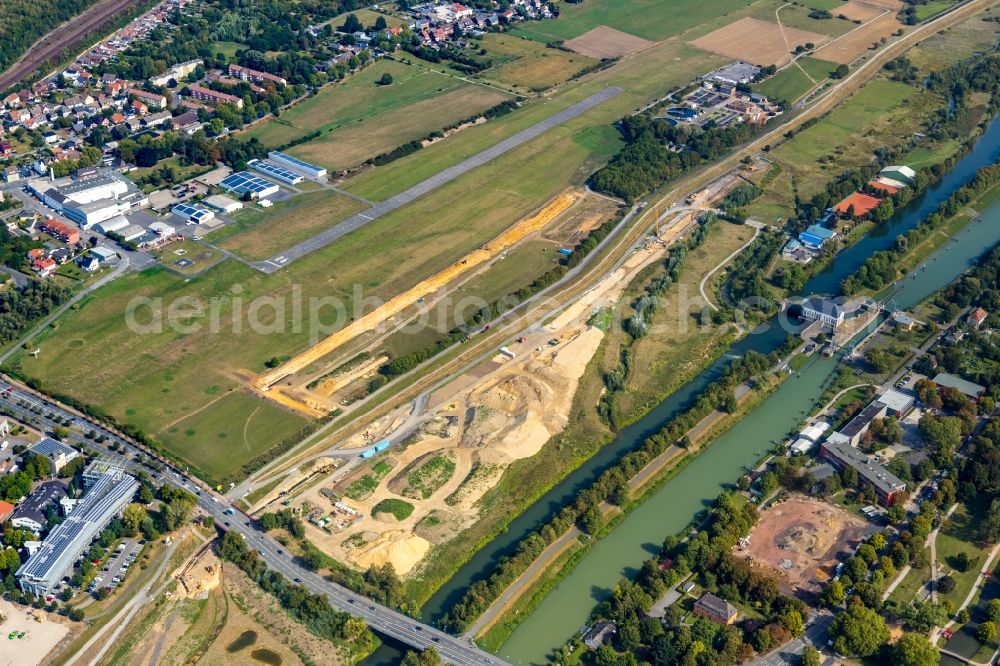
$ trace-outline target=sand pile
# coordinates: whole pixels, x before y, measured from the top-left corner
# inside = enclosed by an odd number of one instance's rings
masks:
[[[351,557],[360,568],[366,569],[372,566],[380,566],[388,563],[392,565],[398,575],[406,575],[424,556],[431,546],[430,542],[421,537],[399,530],[382,533],[376,540],[360,547],[352,553]]]

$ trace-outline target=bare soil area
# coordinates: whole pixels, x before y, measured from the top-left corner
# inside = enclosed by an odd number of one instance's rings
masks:
[[[815,58],[840,64],[848,64],[857,58],[881,39],[891,34],[903,25],[895,17],[895,12],[890,12],[845,35],[837,40],[820,48],[813,54]]]
[[[791,60],[792,53],[798,45],[804,46],[809,43],[819,46],[831,41],[829,36],[789,27],[749,17],[745,17],[695,40],[690,43],[696,47],[763,66],[774,65],[781,66]]]
[[[801,496],[794,497],[778,503],[761,514],[759,522],[751,532],[749,545],[738,553],[756,563],[775,570],[792,590],[818,591],[831,576],[844,551],[854,547],[876,528],[860,518],[828,503]]]
[[[504,363],[487,362],[494,370],[442,401],[415,441],[380,460],[391,465],[392,471],[376,478],[370,465],[365,465],[333,486],[324,482],[311,488],[296,501],[297,506],[332,514],[338,501],[354,510],[360,518],[342,530],[328,525],[329,531],[307,522],[307,537],[328,554],[361,569],[390,562],[399,575],[412,575],[433,545],[449,540],[479,519],[478,500],[498,482],[504,471],[513,461],[534,456],[551,437],[565,428],[577,382],[604,335],[600,329],[581,324],[563,333],[557,345],[543,344],[553,333],[541,332],[536,339],[518,346],[518,358]],[[403,520],[386,513],[372,514],[374,508],[385,499],[404,500],[414,508]],[[343,494],[365,477],[373,490],[350,500]],[[433,474],[420,471],[434,460],[448,460],[447,473],[439,467]]]
[[[649,48],[656,43],[603,25],[595,28],[573,39],[564,42],[564,46],[580,54],[599,59],[619,57],[627,55]]]

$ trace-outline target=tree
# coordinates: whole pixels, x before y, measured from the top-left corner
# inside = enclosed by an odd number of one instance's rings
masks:
[[[976,638],[981,642],[986,643],[996,641],[998,634],[997,626],[994,622],[988,621],[980,623],[976,630]]]
[[[842,606],[846,597],[843,585],[840,581],[832,581],[823,588],[820,598],[823,604],[831,608],[836,608]]]
[[[147,517],[147,513],[145,507],[140,504],[133,503],[126,506],[122,516],[122,522],[126,531],[126,535],[131,536],[136,535],[139,531],[143,522]]]
[[[938,591],[944,594],[947,594],[951,592],[955,589],[956,585],[954,578],[949,575],[945,575],[937,580],[936,584]]]
[[[346,18],[345,22],[341,27],[341,32],[351,34],[364,31],[364,27],[362,23],[355,14],[351,13]]]
[[[777,490],[780,485],[777,475],[774,472],[768,471],[760,478],[760,489],[762,497],[767,497]]]
[[[441,662],[440,656],[432,645],[421,652],[409,651],[401,662],[401,666],[438,666]]]
[[[806,645],[802,655],[802,661],[801,659],[802,666],[820,666],[821,658],[819,651],[813,645]]]
[[[995,623],[1000,622],[1000,599],[991,599],[987,605],[986,612],[988,620]]]
[[[889,640],[889,632],[882,617],[873,610],[861,605],[855,605],[836,616],[830,628],[830,634],[833,638],[833,646],[837,653],[844,655],[855,655],[866,657],[874,654]]]
[[[393,82],[393,78],[391,74],[386,72],[376,81],[377,85],[384,86],[391,85]]]
[[[892,645],[890,653],[892,662],[895,666],[936,666],[939,662],[940,657],[938,649],[932,645],[925,635],[913,633],[906,633]]]
[[[1000,540],[1000,498],[992,500],[986,515],[983,518],[980,525],[980,529],[983,539],[989,543],[994,543]]]

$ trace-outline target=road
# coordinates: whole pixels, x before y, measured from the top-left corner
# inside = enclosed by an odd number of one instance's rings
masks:
[[[268,470],[295,465],[304,456],[309,456],[308,448],[320,442],[325,449],[329,440],[356,430],[355,421],[362,417],[373,420],[386,414],[479,362],[480,356],[494,352],[497,346],[516,336],[520,330],[536,326],[548,313],[528,309],[545,298],[550,305],[561,302],[564,306],[590,290],[620,264],[639,240],[656,224],[649,214],[672,201],[682,200],[691,192],[698,191],[739,164],[741,160],[780,140],[784,133],[828,112],[849,96],[884,64],[921,40],[991,5],[994,0],[971,0],[952,8],[887,45],[843,79],[816,97],[808,108],[786,122],[778,125],[716,162],[701,168],[670,183],[670,188],[655,191],[656,200],[643,206],[638,220],[628,228],[625,221],[575,269],[539,296],[507,312],[503,322],[466,344],[460,353],[443,361],[439,358],[430,359],[412,371],[413,380],[398,380],[398,390],[390,387],[354,404],[349,412],[322,428],[268,466]],[[259,471],[250,482],[258,486]]]
[[[417,649],[433,646],[445,661],[464,666],[479,664],[507,664],[501,659],[477,648],[469,642],[452,636],[348,590],[304,568],[279,544],[258,528],[257,524],[241,512],[229,508],[225,501],[194,479],[169,466],[160,471],[151,471],[147,465],[153,457],[125,438],[75,412],[16,383],[9,381],[0,384],[4,397],[0,405],[18,420],[27,421],[41,429],[49,431],[60,424],[48,415],[72,421],[70,435],[63,441],[96,451],[104,457],[133,471],[144,471],[157,483],[167,483],[194,493],[197,497],[197,506],[200,511],[213,518],[222,529],[239,533],[269,567],[314,593],[326,596],[333,607],[365,620],[372,629]],[[84,436],[89,429],[108,438],[102,444]],[[116,446],[121,453],[112,452],[110,446]],[[227,516],[226,510],[235,512]]]
[[[407,189],[363,211],[276,255],[264,260],[251,262],[251,266],[265,273],[273,273],[292,262],[327,245],[383,216],[408,204],[420,197],[493,160],[555,127],[576,117],[607,100],[623,92],[621,88],[607,87],[580,102],[561,111],[454,165],[443,170]]]
[[[828,612],[824,611],[813,616],[803,635],[793,640],[774,651],[750,661],[751,666],[782,666],[800,663],[800,657],[807,645],[812,645],[818,649],[822,649],[827,644],[827,632],[834,616]]]
[[[110,274],[106,275],[77,293],[32,329],[0,356],[1,364],[20,351],[23,343],[37,336],[64,312],[89,294],[121,276],[130,266],[128,258],[124,257]]]

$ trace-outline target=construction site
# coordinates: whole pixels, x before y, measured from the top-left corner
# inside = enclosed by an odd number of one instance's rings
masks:
[[[481,498],[500,482],[507,468],[516,461],[532,457],[567,424],[578,382],[606,335],[601,312],[613,315],[625,288],[696,226],[698,217],[742,180],[728,174],[679,205],[664,211],[655,211],[656,227],[633,251],[592,288],[569,305],[552,310],[545,320],[429,392],[419,415],[404,406],[359,428],[303,461],[250,510],[270,510],[275,502],[296,509],[306,522],[307,539],[338,560],[360,569],[390,563],[401,577],[419,574],[421,561],[435,545],[447,542],[479,519]],[[364,378],[385,357],[379,353],[358,357],[358,350],[342,351],[338,360],[317,367],[316,360],[334,353],[352,337],[340,332],[258,381],[260,387],[272,386],[264,395],[309,399],[314,408],[329,386],[345,387]],[[522,239],[531,234],[551,234],[562,238],[582,232],[569,226],[601,224],[601,216],[577,215],[574,224],[567,224],[583,194],[563,194],[506,236]],[[409,307],[433,286],[429,280],[423,287],[407,292],[350,329],[360,335]],[[404,429],[407,433],[381,455],[368,459],[353,452],[367,452],[375,442],[390,441]],[[471,261],[481,264],[515,241],[498,242]],[[312,364],[312,370],[296,375],[294,390],[273,384],[291,379],[290,370],[301,370]],[[346,464],[318,474],[317,466],[337,456]],[[326,387],[306,394],[309,381]],[[453,280],[461,272],[456,265],[446,277]]]
[[[777,573],[789,592],[818,592],[835,574],[836,565],[865,538],[878,529],[869,523],[833,505],[806,497],[796,495],[778,502],[762,512],[758,523],[738,548],[737,553],[757,565],[765,567]]]

